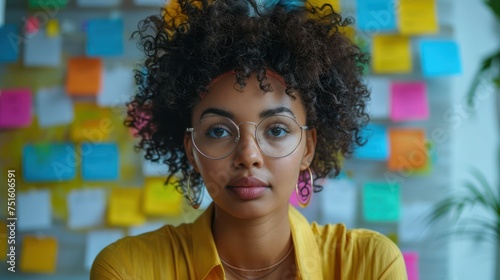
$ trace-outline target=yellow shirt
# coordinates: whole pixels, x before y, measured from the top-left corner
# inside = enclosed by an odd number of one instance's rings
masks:
[[[123,238],[103,249],[95,259],[91,271],[90,279],[191,279],[204,279],[208,280],[225,279],[224,271],[217,252],[211,230],[212,215],[214,208],[212,204],[194,223],[180,225],[176,227],[167,225],[157,230],[136,236]],[[407,280],[407,275],[404,260],[399,249],[390,239],[376,232],[362,229],[347,230],[343,224],[321,226],[314,223],[310,224],[294,207],[290,205],[289,216],[298,270],[298,279],[306,279],[315,280],[324,279],[347,280],[369,279],[380,280]]]

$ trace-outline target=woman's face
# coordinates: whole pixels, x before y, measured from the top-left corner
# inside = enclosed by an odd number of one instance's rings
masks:
[[[282,115],[292,118],[301,126],[306,125],[306,112],[299,96],[294,99],[285,93],[286,87],[275,78],[267,76],[274,91],[265,94],[260,90],[257,79],[253,75],[248,79],[246,87],[239,91],[235,89],[235,75],[229,75],[209,86],[209,91],[193,109],[192,122],[193,126],[203,119],[203,129],[194,132],[199,136],[199,141],[210,143],[209,147],[204,153],[213,153],[235,142],[224,142],[232,135],[231,129],[221,117],[226,117],[239,126],[240,138],[235,148],[227,157],[220,159],[211,159],[200,153],[193,144],[190,134],[186,134],[184,141],[188,158],[196,171],[200,173],[211,197],[219,208],[237,218],[246,219],[261,217],[281,207],[287,206],[290,196],[294,192],[300,170],[306,170],[313,158],[316,141],[316,133],[315,129],[305,130],[298,129],[301,140],[297,148],[288,156],[280,158],[272,158],[263,153],[259,147],[255,138],[256,126],[250,123],[258,124],[267,116]],[[279,138],[287,133],[286,127],[274,121],[259,127],[262,147],[269,140],[268,150],[291,149]]]

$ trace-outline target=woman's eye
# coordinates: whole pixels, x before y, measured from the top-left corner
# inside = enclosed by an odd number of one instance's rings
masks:
[[[227,129],[220,127],[216,127],[209,129],[206,134],[210,137],[215,138],[222,138],[230,136],[230,134]]]
[[[273,137],[282,137],[286,136],[289,132],[286,128],[278,126],[277,127],[273,127],[271,128],[267,131],[267,135]]]

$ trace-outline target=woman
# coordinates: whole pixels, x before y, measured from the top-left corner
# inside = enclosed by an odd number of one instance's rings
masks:
[[[146,159],[161,160],[168,166],[170,174],[167,181],[174,180],[174,175],[182,174],[177,186],[195,209],[200,205],[204,187],[213,199],[211,206],[193,223],[175,227],[167,225],[155,231],[122,239],[106,247],[95,260],[91,272],[91,279],[374,279],[397,280],[406,279],[405,265],[400,251],[390,240],[378,233],[367,230],[347,230],[342,224],[321,226],[310,223],[288,203],[291,195],[296,195],[302,206],[307,206],[313,191],[320,191],[322,186],[314,185],[314,179],[340,172],[340,157],[351,155],[353,146],[361,144],[360,130],[369,120],[364,107],[370,93],[362,82],[361,64],[367,63],[366,57],[342,33],[340,29],[351,22],[340,17],[328,3],[293,1],[181,0],[172,2],[161,17],[153,16],[143,21],[137,34],[146,55],[145,70],[135,75],[141,90],[129,104],[129,118],[125,124],[136,130],[141,139],[139,147],[146,151]]]

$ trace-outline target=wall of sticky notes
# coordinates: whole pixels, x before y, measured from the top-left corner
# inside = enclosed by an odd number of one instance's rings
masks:
[[[0,165],[3,169],[15,169],[17,176],[17,213],[19,220],[17,231],[18,279],[87,279],[92,261],[102,248],[122,237],[156,229],[167,223],[174,224],[191,221],[211,203],[207,193],[200,210],[192,210],[172,187],[164,185],[166,166],[143,160],[142,155],[134,151],[134,132],[123,128],[124,103],[136,89],[132,70],[142,57],[130,35],[136,30],[138,21],[157,11],[165,0],[5,0],[0,0]],[[357,23],[352,28],[344,29],[347,35],[372,57],[372,64],[366,67],[366,80],[373,94],[368,107],[372,120],[361,134],[368,140],[365,146],[356,148],[352,159],[346,159],[343,171],[338,178],[322,179],[323,191],[312,198],[311,206],[301,210],[309,220],[324,223],[343,223],[350,228],[362,227],[376,230],[390,237],[403,250],[410,279],[448,279],[447,242],[433,242],[433,233],[439,230],[428,226],[423,217],[447,190],[450,182],[449,148],[445,143],[451,128],[451,123],[445,112],[450,108],[450,78],[461,73],[460,47],[453,41],[453,24],[448,17],[454,2],[450,0],[341,0],[331,2],[346,15],[354,17]],[[0,222],[0,260],[7,256],[5,224]],[[6,262],[0,262],[0,279],[6,271]],[[5,1],[6,13],[1,11]],[[0,180],[6,179],[3,171]]]

